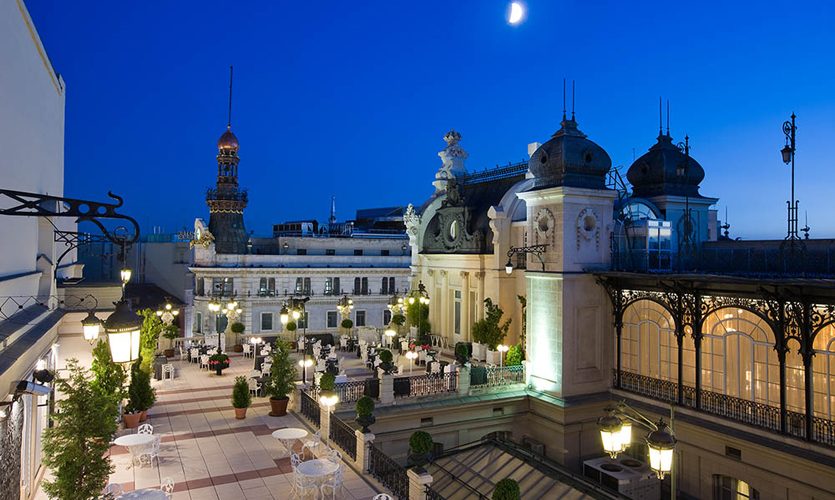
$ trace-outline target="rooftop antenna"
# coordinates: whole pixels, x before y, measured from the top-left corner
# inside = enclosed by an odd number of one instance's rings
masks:
[[[663,97],[659,96],[659,136],[663,136],[663,127],[662,108],[662,98]]]
[[[575,82],[576,81],[572,80],[572,121],[575,121]]]
[[[231,130],[231,124],[232,102],[232,95],[233,73],[233,67],[234,66],[230,65],[230,74],[229,91],[228,114],[228,119],[227,128]]]
[[[563,109],[562,120],[565,121],[566,119],[566,80],[564,77],[563,82]]]
[[[729,223],[728,222],[728,208],[726,205],[725,210],[725,223],[719,226],[724,232],[724,235],[725,239],[729,239],[729,228],[731,227]]]
[[[332,196],[330,213],[329,222],[330,225],[334,225],[336,221],[336,217],[335,196]]]
[[[667,136],[670,136],[670,103],[668,98],[667,103]]]

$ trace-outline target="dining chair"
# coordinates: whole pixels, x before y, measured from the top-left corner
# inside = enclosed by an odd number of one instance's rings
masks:
[[[255,379],[253,378],[249,378],[248,381],[248,385],[250,394],[257,396],[260,392],[262,385],[262,384]]]
[[[262,372],[259,370],[254,369],[250,371],[249,377],[252,378],[258,378],[262,376]]]
[[[185,361],[187,358],[187,349],[183,346],[181,345],[179,349],[179,355],[180,361]]]
[[[174,365],[169,363],[165,363],[167,364],[162,365],[162,380],[165,381],[166,379],[173,380],[175,374]]]
[[[272,363],[270,363],[266,362],[262,364],[262,374],[265,373],[269,374],[271,371],[271,369]]]
[[[318,496],[319,488],[314,479],[294,471],[293,478],[293,486],[294,498],[304,499],[311,493],[314,499]]]
[[[341,492],[344,482],[343,466],[340,462],[338,469],[320,486],[320,491],[323,499],[329,497],[335,500]]]
[[[251,344],[245,344],[241,347],[243,347],[243,356],[246,357],[250,357],[250,355],[252,351],[251,346],[252,348]]]
[[[209,369],[209,361],[210,355],[206,354],[200,356],[200,366],[201,370],[204,366],[208,371]]]
[[[145,423],[140,425],[137,430],[137,434],[145,434],[152,435],[153,433],[153,426],[150,424]]]
[[[199,360],[200,356],[199,349],[195,348],[191,348],[193,349],[190,349],[191,363],[197,363]]]
[[[174,484],[175,486],[174,480],[170,477],[166,477],[161,480],[160,490],[166,494],[167,498],[171,498],[174,491]]]
[[[155,435],[152,443],[140,457],[140,463],[144,463],[146,460],[149,466],[153,466],[153,460],[156,459],[158,466],[160,461],[161,438],[159,435]]]

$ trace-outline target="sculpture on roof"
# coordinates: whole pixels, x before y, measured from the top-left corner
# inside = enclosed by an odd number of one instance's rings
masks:
[[[466,169],[464,165],[464,161],[468,157],[468,153],[460,147],[461,134],[454,130],[450,130],[444,137],[447,146],[437,154],[442,159],[442,165],[437,172],[433,184],[438,192],[446,191],[449,180],[466,174]]]

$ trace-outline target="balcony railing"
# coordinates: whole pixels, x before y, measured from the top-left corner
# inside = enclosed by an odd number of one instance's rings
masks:
[[[354,429],[337,417],[335,413],[331,413],[330,418],[330,440],[341,448],[351,459],[356,460],[357,452],[356,453],[357,439]]]
[[[320,406],[318,402],[305,391],[300,391],[301,399],[301,414],[311,422],[316,428],[320,427]]]
[[[393,384],[395,397],[415,397],[426,396],[445,393],[457,392],[458,372],[451,372],[449,373],[430,374],[407,377],[398,377],[394,379]]]
[[[524,365],[515,365],[513,366],[506,366],[502,367],[490,366],[484,368],[485,374],[471,371],[471,388],[488,387],[500,386],[525,382]]]
[[[369,448],[369,473],[382,484],[399,498],[404,499],[408,498],[409,482],[405,468],[389,457],[379,449],[376,445],[372,444]]]
[[[744,399],[701,389],[700,407],[696,407],[696,388],[684,385],[682,389],[682,404],[693,409],[778,433],[781,433],[781,423],[780,408],[760,402]],[[674,382],[625,371],[620,371],[620,389],[670,403],[678,402],[678,384]],[[813,435],[811,440],[829,446],[835,446],[835,421],[812,416]],[[786,435],[806,440],[805,414],[786,410]]]

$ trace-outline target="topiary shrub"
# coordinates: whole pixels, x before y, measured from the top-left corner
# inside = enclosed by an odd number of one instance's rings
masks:
[[[141,368],[142,364],[141,355],[134,363],[131,368],[131,379],[128,391],[129,402],[128,407],[128,412],[147,411],[155,402],[155,391],[151,386],[150,375]]]
[[[524,351],[521,345],[511,345],[506,355],[505,366],[516,366],[521,365],[523,360],[525,359],[524,355]]]
[[[395,367],[393,363],[393,353],[389,350],[385,349],[380,351],[379,356],[381,362],[379,366],[383,369],[384,373],[388,374],[392,373]]]
[[[292,332],[297,330],[297,326],[296,322],[291,321],[287,323],[285,327],[286,330]]]
[[[243,376],[238,376],[235,380],[232,395],[232,406],[235,408],[248,408],[251,404],[251,395],[248,384],[247,378]]]
[[[460,342],[456,344],[454,353],[457,362],[462,365],[469,362],[470,355],[470,351],[466,343]]]
[[[373,415],[373,411],[375,406],[373,399],[367,396],[362,396],[357,402],[355,406],[357,416],[355,420],[361,427],[361,432],[366,433],[370,432],[369,426],[373,424],[376,420]]]
[[[423,431],[416,431],[410,436],[409,443],[409,455],[407,460],[408,466],[423,466],[431,460],[431,452],[434,445],[431,435]]]
[[[245,330],[245,326],[243,323],[239,322],[235,322],[230,327],[232,332],[236,334],[240,334],[244,332]]]
[[[323,373],[320,379],[320,390],[327,391],[335,391],[335,378],[334,374],[330,373]]]
[[[402,326],[406,323],[406,319],[405,315],[401,314],[394,314],[391,319],[391,323],[392,323],[398,326]]]
[[[351,319],[345,318],[347,319],[343,319],[341,323],[341,327],[345,329],[351,329],[353,326],[353,322]]]
[[[520,500],[521,495],[518,483],[514,479],[506,478],[497,483],[492,496],[492,500]]]

